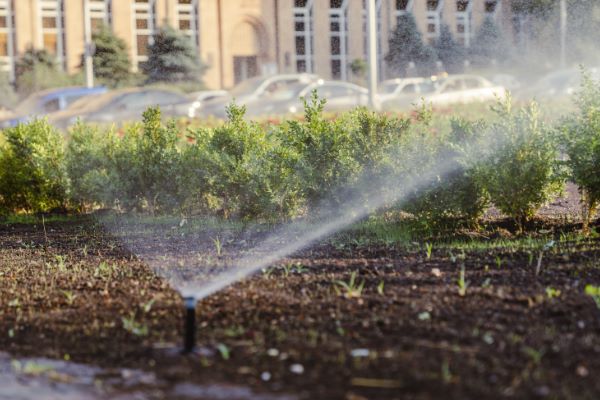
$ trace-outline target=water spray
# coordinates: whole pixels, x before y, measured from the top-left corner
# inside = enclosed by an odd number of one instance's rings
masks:
[[[196,309],[197,301],[196,297],[184,297],[185,316],[184,319],[184,332],[183,345],[182,354],[188,354],[193,353],[195,349],[196,339]]]

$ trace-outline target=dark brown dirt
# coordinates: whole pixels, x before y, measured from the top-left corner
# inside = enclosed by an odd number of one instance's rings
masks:
[[[539,277],[534,274],[540,253],[503,239],[481,239],[462,250],[456,245],[436,243],[429,259],[423,246],[365,245],[346,247],[322,244],[281,263],[302,265],[301,270],[279,268],[268,274],[260,274],[200,302],[198,309],[200,354],[181,356],[174,351],[180,340],[182,319],[180,296],[86,218],[70,222],[47,224],[45,235],[40,225],[0,225],[0,350],[14,354],[62,358],[108,367],[131,367],[154,372],[159,380],[123,391],[141,391],[151,398],[164,398],[165,388],[186,382],[204,384],[219,382],[251,387],[257,393],[283,393],[303,399],[448,399],[529,398],[600,399],[600,310],[584,290],[586,284],[600,285],[600,240],[592,238],[560,241],[561,226],[553,226],[556,244],[544,252]],[[362,293],[351,296],[336,281],[348,282],[354,270],[358,284],[364,282]],[[464,296],[459,295],[457,281],[463,264],[468,285]]]

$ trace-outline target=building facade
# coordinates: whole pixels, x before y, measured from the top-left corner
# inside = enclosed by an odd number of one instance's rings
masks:
[[[211,88],[226,88],[255,75],[291,72],[310,72],[329,79],[351,79],[351,62],[366,58],[366,16],[364,0],[0,0],[0,68],[14,78],[14,62],[29,48],[46,49],[54,55],[65,70],[72,73],[81,68],[81,58],[85,48],[85,20],[94,29],[103,24],[107,25],[127,43],[134,72],[147,60],[147,48],[155,31],[163,26],[169,25],[185,33],[196,47],[201,60],[208,68],[204,76],[205,84]],[[509,0],[376,0],[380,76],[389,77],[383,59],[387,51],[387,38],[396,25],[399,15],[412,12],[425,39],[431,42],[439,35],[442,24],[447,24],[457,40],[468,48],[476,31],[486,17],[493,18],[508,35],[512,33]]]

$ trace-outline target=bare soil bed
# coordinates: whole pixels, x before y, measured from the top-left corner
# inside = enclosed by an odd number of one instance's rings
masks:
[[[429,255],[424,243],[394,244],[326,242],[298,254],[275,267],[201,301],[197,309],[199,350],[196,355],[180,356],[176,350],[181,340],[183,309],[178,294],[90,219],[82,218],[61,222],[41,224],[0,225],[0,350],[17,357],[42,357],[67,359],[108,369],[127,368],[148,372],[152,377],[114,388],[122,397],[161,398],[416,399],[547,398],[576,399],[599,399],[600,391],[600,310],[584,290],[587,284],[600,285],[600,240],[570,234],[576,227],[540,220],[538,233],[525,238],[496,234],[434,242]],[[209,385],[217,383],[250,388],[251,392],[224,393],[172,391],[183,384]],[[354,271],[357,286],[364,282],[363,292],[347,290],[340,282],[349,283]],[[464,266],[466,291],[461,295],[457,281]],[[503,232],[501,220],[489,232]],[[531,244],[555,241],[545,248]],[[97,376],[98,385],[110,377]]]

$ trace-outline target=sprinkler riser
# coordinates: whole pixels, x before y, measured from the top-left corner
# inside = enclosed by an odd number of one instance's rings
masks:
[[[183,348],[182,353],[187,354],[191,353],[195,350],[196,338],[196,306],[197,302],[195,298],[191,297],[185,297],[184,300],[185,311]]]

